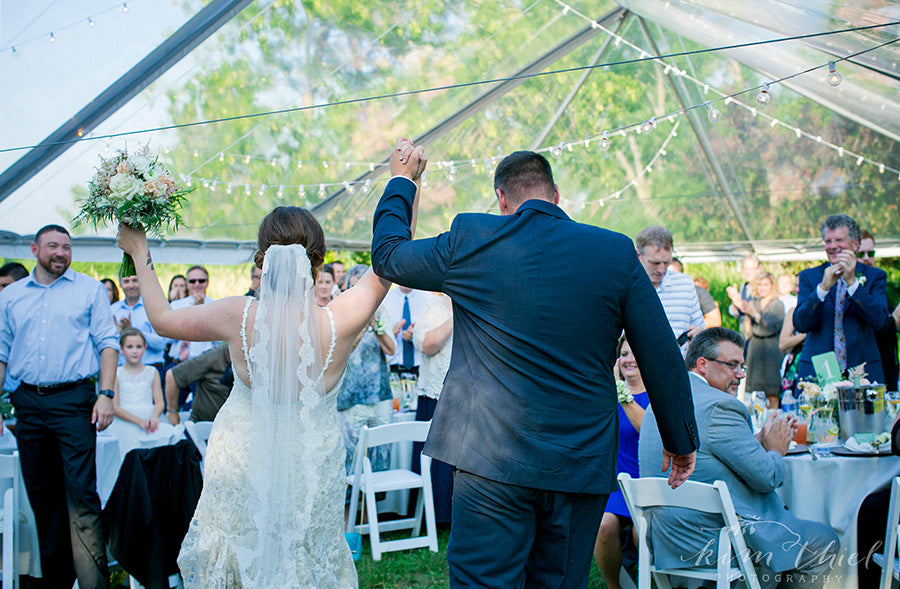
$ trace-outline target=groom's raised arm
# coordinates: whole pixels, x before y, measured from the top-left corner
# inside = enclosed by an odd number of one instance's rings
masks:
[[[398,284],[422,290],[441,291],[448,267],[452,248],[450,233],[445,233],[433,238],[412,241],[410,226],[417,186],[413,181],[403,176],[395,176],[388,183],[375,211],[371,252],[372,266],[376,274]]]

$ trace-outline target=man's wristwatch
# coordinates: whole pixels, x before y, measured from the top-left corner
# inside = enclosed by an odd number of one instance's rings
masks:
[[[109,389],[100,389],[99,394],[107,397],[111,399],[114,397],[114,391]]]

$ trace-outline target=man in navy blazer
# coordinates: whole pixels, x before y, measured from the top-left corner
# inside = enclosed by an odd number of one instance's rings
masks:
[[[686,369],[661,305],[628,237],[572,221],[557,205],[559,197],[547,159],[533,152],[515,152],[497,166],[494,185],[502,215],[459,214],[448,231],[434,238],[411,241],[410,223],[415,214],[416,180],[424,167],[424,152],[401,139],[390,160],[393,175],[375,212],[372,260],[376,273],[403,286],[447,293],[453,300],[454,328],[452,358],[424,452],[456,467],[449,558],[451,587],[585,587],[592,551],[607,495],[615,488],[618,429],[616,392],[612,373],[617,339],[624,329],[642,373],[652,404],[657,410],[671,485],[680,485],[692,471],[698,441]],[[572,289],[575,259],[586,279]]]
[[[799,275],[798,303],[793,315],[794,326],[797,331],[807,333],[798,367],[798,377],[803,378],[815,375],[811,357],[830,351],[836,351],[843,371],[864,363],[870,381],[883,383],[884,379],[879,350],[876,343],[875,330],[882,326],[888,314],[886,292],[886,275],[883,270],[857,263],[856,253],[860,243],[860,228],[850,216],[841,214],[829,216],[822,224],[821,230],[828,262],[803,271]],[[846,296],[843,306],[843,326],[846,354],[843,363],[835,347],[835,320],[837,291],[846,287]]]

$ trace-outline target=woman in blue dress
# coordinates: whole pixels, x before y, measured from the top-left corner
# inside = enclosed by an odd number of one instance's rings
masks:
[[[638,442],[641,421],[649,401],[638,366],[627,341],[620,338],[618,355],[614,370],[617,380],[617,387],[619,394],[619,442],[617,462],[617,473],[626,472],[635,478],[639,477],[638,452]],[[594,557],[607,585],[611,589],[619,589],[619,573],[622,563],[622,547],[621,532],[632,521],[623,496],[619,489],[609,496],[594,549]]]

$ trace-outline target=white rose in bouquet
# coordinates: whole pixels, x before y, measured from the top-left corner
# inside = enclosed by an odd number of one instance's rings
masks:
[[[134,198],[135,196],[143,194],[144,184],[134,176],[130,174],[117,174],[110,179],[109,187],[110,189],[110,200],[118,204],[121,204]]]
[[[153,162],[151,158],[139,153],[133,153],[129,158],[129,159],[136,173],[141,176],[145,176],[151,169]]]

